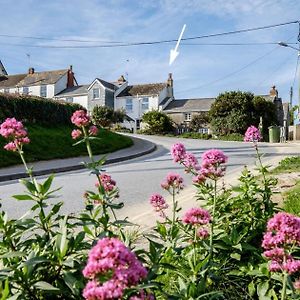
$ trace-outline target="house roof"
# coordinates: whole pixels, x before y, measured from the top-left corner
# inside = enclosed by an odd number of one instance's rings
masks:
[[[70,97],[78,95],[84,95],[88,93],[88,89],[89,85],[78,85],[80,86],[75,86],[68,88],[65,89],[59,93],[54,96],[58,97]]]
[[[125,88],[117,97],[117,98],[122,97],[133,96],[152,95],[156,95],[160,93],[166,86],[167,88],[167,83],[156,83],[152,84],[146,84],[130,85]]]
[[[18,75],[1,76],[0,79],[0,88],[8,88],[18,86],[16,85],[28,75],[26,74],[16,74]]]
[[[164,111],[167,112],[191,112],[196,111],[194,112],[201,111],[209,111],[212,104],[215,100],[215,98],[196,98],[192,99],[180,99],[171,101],[165,108]]]
[[[4,78],[2,76],[0,79],[0,88],[7,87],[14,87],[31,86],[45,84],[53,84],[55,83],[63,76],[68,73],[68,69],[63,69],[65,70],[59,70],[40,72],[35,72],[32,74],[25,73],[27,74],[25,74],[9,75]]]
[[[117,88],[115,84],[108,82],[99,78],[96,78],[104,87],[109,89],[114,90]]]
[[[26,74],[26,75],[23,80],[21,80],[18,84],[18,86],[31,86],[45,84],[53,84],[57,82],[61,77],[68,73],[69,69],[62,69],[64,70],[59,70],[40,72],[35,72],[32,74]]]
[[[0,59],[0,76],[3,75],[8,75],[8,74],[4,66],[1,61]]]

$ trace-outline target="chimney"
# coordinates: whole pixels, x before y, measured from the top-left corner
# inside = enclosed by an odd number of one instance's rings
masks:
[[[126,82],[126,80],[122,74],[118,80],[117,79],[118,84],[122,85],[122,84]]]
[[[169,78],[168,76],[167,84],[169,87],[173,87],[173,82],[172,73],[169,73]]]
[[[273,86],[272,86],[270,91],[269,94],[269,95],[273,97],[278,98],[278,92],[275,85]]]
[[[30,67],[28,71],[28,74],[34,74],[35,71],[33,67]]]
[[[74,87],[74,74],[72,70],[72,65],[70,65],[69,68],[67,76],[67,88]]]

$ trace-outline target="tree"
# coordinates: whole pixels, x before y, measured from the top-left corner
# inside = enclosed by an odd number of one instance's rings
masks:
[[[189,126],[192,130],[197,131],[204,126],[209,123],[209,116],[207,112],[201,112],[196,115],[193,115],[192,119]]]
[[[114,111],[114,109],[110,107],[104,106],[96,106],[93,108],[92,117],[93,123],[99,126],[105,127],[109,127],[113,124],[121,122],[123,122],[125,116],[125,112],[122,110],[118,110]]]
[[[268,101],[259,96],[254,96],[251,92],[231,91],[229,92],[221,93],[216,99],[216,100],[212,105],[209,114],[212,128],[215,133],[223,135],[234,133],[244,134],[247,128],[251,125],[259,126],[261,116],[263,120],[264,133],[266,133],[270,125],[277,124],[276,108],[273,102]]]
[[[141,121],[147,123],[148,127],[147,130],[149,133],[160,134],[169,132],[173,131],[173,123],[170,117],[164,113],[154,110],[148,112],[144,114]]]

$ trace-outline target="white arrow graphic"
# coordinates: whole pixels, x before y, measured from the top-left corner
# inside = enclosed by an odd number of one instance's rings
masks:
[[[170,65],[174,62],[177,57],[179,53],[179,51],[177,51],[178,48],[184,32],[186,27],[186,24],[184,24],[181,32],[177,42],[175,48],[170,50],[170,56],[169,65]]]

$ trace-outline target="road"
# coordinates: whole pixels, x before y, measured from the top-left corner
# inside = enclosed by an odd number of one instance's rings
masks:
[[[230,184],[233,177],[237,177],[237,173],[246,165],[253,167],[255,163],[255,152],[251,143],[214,141],[208,140],[179,139],[167,137],[143,137],[157,144],[157,150],[151,154],[135,159],[128,161],[104,166],[105,170],[115,179],[120,190],[120,200],[124,202],[125,206],[121,214],[123,216],[129,216],[136,220],[137,216],[144,217],[148,217],[152,209],[148,203],[148,199],[151,194],[155,192],[159,192],[166,195],[160,188],[160,183],[167,173],[172,171],[180,173],[184,178],[186,187],[186,197],[188,201],[191,190],[191,180],[190,176],[184,173],[182,168],[177,164],[173,163],[169,151],[171,145],[178,141],[184,143],[188,151],[192,152],[199,158],[204,151],[213,148],[222,149],[229,158],[227,166],[227,173],[226,177]],[[63,212],[77,212],[84,208],[83,194],[85,190],[94,190],[95,177],[86,171],[76,171],[74,172],[56,174],[54,182],[54,187],[63,187],[58,193],[61,196],[54,201],[63,200],[64,202]],[[0,183],[0,197],[2,200],[2,208],[7,211],[10,218],[16,218],[24,214],[31,204],[26,201],[19,202],[11,197],[11,195],[23,193],[24,189],[17,181],[10,181]],[[265,154],[263,159],[266,163],[275,162],[286,156],[293,155],[297,155],[300,151],[300,144],[281,144],[275,145],[260,143],[260,150]],[[46,177],[43,176],[38,179],[42,180]]]

